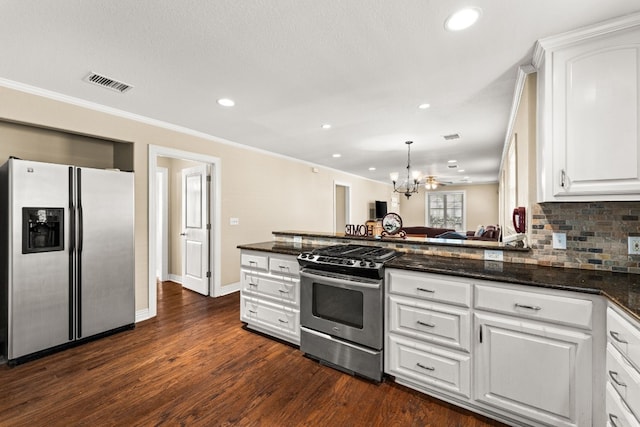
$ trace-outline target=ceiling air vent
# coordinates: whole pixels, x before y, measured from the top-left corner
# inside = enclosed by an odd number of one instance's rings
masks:
[[[109,89],[122,93],[126,92],[133,88],[133,86],[116,80],[93,72],[90,72],[83,80],[89,83],[93,84]]]
[[[453,134],[445,135],[444,134],[443,138],[448,141],[453,140],[459,139],[460,137],[460,135],[456,133]]]

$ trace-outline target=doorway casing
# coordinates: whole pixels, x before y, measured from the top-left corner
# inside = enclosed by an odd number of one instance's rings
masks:
[[[211,226],[209,244],[209,264],[211,268],[210,296],[216,297],[224,294],[221,284],[221,274],[220,270],[221,260],[220,252],[221,248],[221,159],[216,157],[165,147],[149,145],[148,150],[148,180],[149,184],[148,191],[148,242],[149,254],[148,277],[149,281],[148,292],[148,318],[155,317],[157,312],[156,265],[155,250],[156,246],[157,220],[157,181],[157,157],[167,157],[193,161],[209,164],[211,172],[211,181],[209,199],[209,213]]]

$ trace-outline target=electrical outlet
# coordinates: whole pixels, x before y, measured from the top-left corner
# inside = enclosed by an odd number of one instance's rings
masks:
[[[629,236],[628,239],[628,254],[633,255],[640,255],[640,236]]]
[[[557,249],[566,250],[566,233],[553,233],[552,238],[553,245],[553,249]]]
[[[235,225],[239,225],[239,218],[230,218],[230,225],[234,226]]]
[[[503,260],[503,252],[498,250],[485,250],[484,253],[484,259],[490,261],[498,261],[502,262]]]

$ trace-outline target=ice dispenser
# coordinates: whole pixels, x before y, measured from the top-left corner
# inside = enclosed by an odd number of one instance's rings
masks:
[[[64,250],[64,208],[45,208],[41,207],[33,208],[22,208],[23,214],[22,254],[45,252]]]

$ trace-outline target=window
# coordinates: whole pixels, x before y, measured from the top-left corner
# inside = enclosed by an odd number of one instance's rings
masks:
[[[465,231],[466,227],[465,208],[465,192],[460,191],[456,192],[433,192],[427,193],[426,220],[426,224],[430,227],[454,229],[458,231]]]

